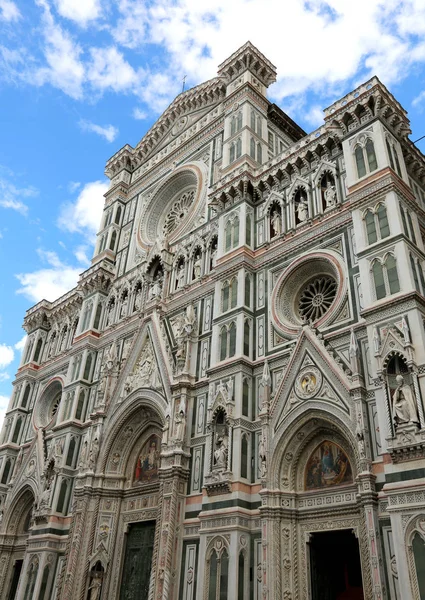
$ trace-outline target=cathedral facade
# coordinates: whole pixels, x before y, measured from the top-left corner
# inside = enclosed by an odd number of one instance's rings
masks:
[[[425,597],[425,276],[425,158],[408,137],[410,130],[406,111],[375,76],[325,110],[324,125],[308,135],[266,96],[268,86],[276,80],[275,66],[249,42],[219,66],[217,77],[179,95],[135,148],[126,145],[106,163],[110,183],[91,267],[82,273],[76,287],[54,302],[42,301],[26,312],[24,327],[28,336],[0,438],[0,597],[4,600],[354,600],[418,600]]]

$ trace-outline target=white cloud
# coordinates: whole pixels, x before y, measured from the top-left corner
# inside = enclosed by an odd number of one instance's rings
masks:
[[[97,19],[101,13],[101,8],[99,0],[55,0],[56,7],[58,12],[61,16],[76,22],[82,26],[86,26],[88,22]]]
[[[92,243],[99,228],[104,205],[104,195],[108,189],[108,183],[103,181],[94,181],[86,184],[81,191],[75,203],[69,203],[62,206],[58,223],[61,228],[71,232],[78,232],[83,233]]]
[[[0,168],[1,173],[6,171],[7,176],[0,174],[0,207],[12,209],[24,215],[28,213],[28,207],[22,200],[22,198],[30,198],[38,195],[38,191],[32,186],[24,187],[18,187],[10,181],[10,178],[14,176],[14,173]]]
[[[68,190],[70,193],[74,193],[80,186],[81,188],[81,183],[79,182],[70,181],[68,184]]]
[[[0,344],[0,369],[3,369],[8,366],[13,362],[14,356],[14,351],[12,347],[5,344]]]
[[[103,137],[109,142],[113,142],[119,133],[119,129],[110,124],[103,126],[98,125],[86,120],[80,120],[79,125],[82,130],[95,133]]]
[[[77,283],[82,269],[73,267],[65,264],[60,260],[56,253],[49,251],[37,250],[40,257],[50,266],[30,273],[23,273],[15,275],[22,287],[17,290],[17,294],[22,294],[35,303],[43,299],[54,301],[74,287]]]
[[[18,8],[14,2],[10,0],[0,0],[0,20],[8,22],[12,22],[17,21],[21,18],[21,14]]]
[[[103,91],[106,89],[110,89],[116,92],[121,92],[131,90],[137,83],[144,74],[143,69],[136,72],[130,64],[125,59],[122,53],[118,51],[116,47],[111,46],[107,48],[90,48],[91,59],[88,66],[87,78],[90,83],[96,90]]]
[[[416,96],[412,102],[412,105],[416,107],[416,106],[420,106],[425,100],[425,90],[424,90],[420,92],[418,96]]]
[[[27,339],[27,335],[25,334],[14,346],[15,349],[21,352],[23,351]]]
[[[88,250],[88,247],[84,245],[80,245],[82,246],[79,246],[75,249],[74,254],[78,261],[80,263],[86,267],[90,265],[90,260],[87,254]]]
[[[324,118],[323,109],[317,105],[313,105],[308,111],[308,112],[304,114],[304,118],[311,126],[316,127],[321,126],[324,122]]]
[[[142,120],[146,119],[148,115],[147,112],[144,111],[137,107],[135,107],[132,114],[134,119],[138,120]]]
[[[43,31],[45,44],[44,49],[44,55],[47,65],[27,74],[29,81],[38,85],[42,85],[48,83],[60,89],[70,96],[76,99],[82,98],[83,94],[82,88],[85,75],[85,69],[81,58],[82,50],[78,43],[75,42],[70,34],[56,23],[51,13],[49,6],[45,0],[36,0],[37,4],[42,8],[43,12],[42,20],[43,22]]]

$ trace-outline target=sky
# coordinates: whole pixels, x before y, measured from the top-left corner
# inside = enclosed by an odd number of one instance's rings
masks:
[[[42,299],[54,300],[77,284],[78,275],[89,266],[108,182],[103,173],[106,161],[127,142],[134,147],[181,89],[184,76],[187,89],[216,75],[218,65],[249,39],[278,68],[278,81],[269,88],[269,97],[309,133],[322,124],[322,110],[376,73],[409,113],[413,141],[425,135],[425,0],[177,0],[0,0],[0,423],[4,415],[25,339],[22,323],[26,310]],[[425,154],[425,139],[417,144]]]

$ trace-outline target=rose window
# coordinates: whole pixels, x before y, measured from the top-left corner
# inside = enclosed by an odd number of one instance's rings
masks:
[[[163,227],[163,231],[165,235],[169,234],[176,229],[187,215],[194,200],[195,194],[195,189],[182,194],[172,205],[165,219]]]
[[[321,318],[328,310],[334,301],[337,291],[337,282],[332,277],[326,276],[322,276],[316,278],[308,283],[302,290],[299,296],[298,305],[299,314],[302,319],[307,322],[313,322]]]

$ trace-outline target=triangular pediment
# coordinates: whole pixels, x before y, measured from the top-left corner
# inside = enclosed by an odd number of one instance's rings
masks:
[[[349,414],[350,410],[349,398],[352,384],[348,376],[341,367],[328,352],[321,341],[307,326],[303,331],[292,353],[290,360],[274,396],[271,408],[272,417],[276,430],[281,423],[292,410],[303,403],[307,408],[310,403],[319,401],[338,408]]]

